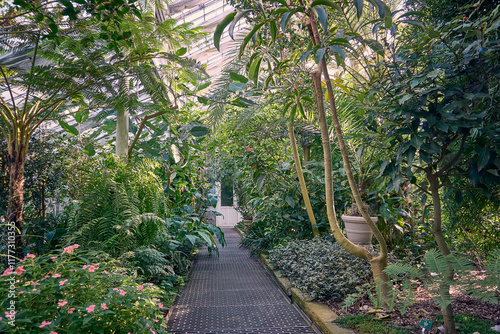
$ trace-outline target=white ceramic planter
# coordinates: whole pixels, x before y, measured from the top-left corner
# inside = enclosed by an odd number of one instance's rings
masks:
[[[373,233],[369,227],[366,223],[363,217],[354,216],[342,215],[342,219],[344,223],[348,239],[352,242],[359,245],[366,245],[371,244]],[[375,224],[379,217],[370,217]]]

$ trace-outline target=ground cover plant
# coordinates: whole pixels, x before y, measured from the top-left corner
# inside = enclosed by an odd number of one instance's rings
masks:
[[[337,242],[324,238],[315,238],[311,240],[294,240],[281,247],[270,251],[268,258],[278,272],[292,281],[294,286],[307,293],[312,297],[321,301],[330,300],[343,300],[347,295],[356,291],[356,287],[373,282],[369,263],[365,260],[357,258],[343,249]]]
[[[375,316],[373,315],[366,314],[357,316],[349,315],[335,321],[347,328],[354,329],[357,333],[374,334],[382,333],[387,334],[408,334],[413,333],[412,329],[400,328],[397,326],[392,326],[388,323],[375,318]]]

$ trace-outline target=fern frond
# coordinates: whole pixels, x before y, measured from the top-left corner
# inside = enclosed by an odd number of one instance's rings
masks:
[[[433,297],[433,299],[438,307],[442,309],[442,310],[446,309],[446,307],[452,303],[451,298],[446,298],[440,295],[437,295]]]
[[[452,269],[458,273],[465,273],[475,269],[474,266],[473,262],[469,260],[469,259],[462,255],[456,254],[450,254],[444,257],[447,262],[451,265]]]
[[[154,248],[149,246],[144,246],[138,248],[134,250],[134,261],[139,268],[141,268],[141,273],[148,275],[158,275],[167,276],[174,275],[175,273],[170,263],[165,257],[165,255]]]
[[[390,278],[394,280],[398,280],[404,278],[420,278],[424,276],[421,270],[408,264],[404,263],[398,263],[400,262],[391,264],[384,269],[384,271]]]
[[[439,251],[435,249],[431,249],[424,255],[425,267],[432,273],[437,274],[442,277],[449,273],[450,267],[444,256]]]
[[[495,249],[497,250],[492,251],[489,258],[486,263],[485,268],[487,271],[489,275],[494,275],[492,276],[500,277],[500,249]]]

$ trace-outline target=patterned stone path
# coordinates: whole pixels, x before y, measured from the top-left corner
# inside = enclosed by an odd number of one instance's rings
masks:
[[[235,229],[229,228],[223,229],[227,243],[227,247],[219,248],[220,254],[218,258],[216,254],[209,255],[206,248],[200,251],[194,263],[188,282],[180,295],[167,325],[167,329],[170,333],[183,334],[311,334],[316,333],[283,294],[270,275],[263,267],[258,258],[250,256],[248,250],[239,247],[240,237]]]

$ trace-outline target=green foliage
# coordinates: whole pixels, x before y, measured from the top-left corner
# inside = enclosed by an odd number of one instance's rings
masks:
[[[500,210],[500,204],[496,198],[492,198],[482,190],[474,189],[467,189],[467,183],[454,179],[452,184],[452,188],[445,189],[443,201],[448,231],[456,237],[452,242],[457,250],[468,254],[481,264],[488,254],[497,247],[500,242],[500,230],[499,226],[500,222],[499,216]]]
[[[196,215],[187,215],[183,217],[176,216],[166,219],[166,226],[169,232],[176,237],[177,244],[187,249],[187,253],[191,253],[195,249],[201,246],[207,246],[209,252],[215,251],[218,253],[217,243],[214,237],[215,236],[220,245],[224,246],[225,244],[224,234],[220,228],[211,224],[202,222]],[[174,244],[170,246],[175,249],[177,246]]]
[[[395,154],[383,174],[392,176],[393,182],[400,183],[404,177],[424,191],[429,189],[428,178],[439,176],[440,186],[449,187],[460,182],[444,182],[442,177],[469,179],[469,188],[493,189],[487,194],[498,193],[500,163],[496,159],[499,153],[497,132],[499,121],[496,109],[500,97],[498,71],[500,64],[500,50],[496,42],[499,36],[496,23],[500,15],[500,5],[493,10],[467,20],[460,17],[441,24],[428,27],[425,33],[413,37],[410,43],[403,42],[393,45],[397,48],[397,58],[379,66],[388,71],[388,75],[381,77],[377,89],[381,95],[377,97],[377,107],[371,115],[378,119],[377,132],[386,139],[386,144]],[[426,178],[418,177],[423,172]]]
[[[471,261],[464,256],[453,254],[442,256],[439,251],[432,249],[425,254],[423,266],[416,267],[406,263],[398,262],[388,265],[384,271],[391,279],[387,282],[388,292],[387,306],[390,312],[395,308],[403,315],[407,312],[408,308],[415,303],[415,292],[421,285],[432,294],[437,306],[443,309],[452,302],[450,297],[445,298],[439,294],[439,285],[444,284],[448,286],[454,286],[458,289],[465,291],[470,297],[489,303],[498,304],[500,295],[498,285],[500,281],[500,250],[494,250],[485,265],[485,278],[481,280],[476,280],[475,269]],[[348,307],[352,305],[361,297],[368,296],[376,308],[381,307],[381,293],[379,289],[375,289],[368,286],[356,287],[357,293],[349,294],[344,300],[344,306]],[[455,278],[452,282],[446,279],[446,275],[451,269],[455,274]]]
[[[174,269],[171,265],[170,261],[166,258],[166,254],[162,253],[151,246],[141,246],[128,253],[123,254],[121,258],[127,259],[129,263],[128,267],[138,269],[139,274],[149,277],[170,276],[176,275]]]
[[[367,315],[348,315],[341,318],[335,320],[335,322],[341,324],[347,328],[355,329],[357,333],[366,334],[377,334],[381,333],[388,334],[409,334],[414,332],[410,329],[400,328],[396,326],[392,326],[388,323],[384,321],[377,320],[373,315],[365,314]]]
[[[0,332],[5,333],[38,333],[42,331],[53,331],[59,333],[144,333],[152,330],[164,334],[162,309],[164,308],[159,298],[166,296],[165,292],[152,284],[141,283],[140,278],[117,266],[117,261],[111,260],[108,255],[100,252],[79,251],[78,245],[71,245],[62,250],[38,257],[30,254],[14,270],[7,269],[0,278],[0,309],[3,316],[7,310],[11,301],[16,300],[15,326],[10,326],[7,319],[0,321]],[[15,280],[15,297],[9,297],[11,277]]]
[[[176,211],[184,215],[165,218],[171,214],[167,208],[168,202],[162,186],[162,179],[158,176],[160,163],[146,159],[139,162],[126,164],[113,155],[100,160],[94,159],[95,163],[89,167],[87,173],[81,176],[84,180],[82,194],[78,202],[76,216],[70,226],[70,232],[65,238],[66,244],[79,243],[84,249],[102,250],[116,258],[120,257],[126,265],[137,270],[139,274],[163,279],[176,273],[184,274],[191,262],[193,251],[202,246],[207,245],[210,251],[218,251],[214,235],[221,245],[225,244],[223,232],[218,227],[204,223],[199,218],[199,214],[194,212],[192,207],[184,204],[177,207]],[[186,188],[185,177],[169,177],[174,180],[173,184]],[[191,203],[197,189],[193,188],[193,192],[187,192],[186,202]],[[178,169],[176,173],[186,176],[190,171],[186,169]],[[178,190],[179,199],[182,193]]]
[[[428,22],[434,23],[445,22],[450,20],[460,15],[467,17],[474,14],[474,12],[488,12],[494,9],[500,2],[497,0],[482,1],[468,0],[456,0],[451,3],[446,0],[406,0],[406,5],[413,11],[419,11],[424,14],[423,19]]]
[[[371,281],[371,274],[370,265],[368,261],[357,258],[346,251],[337,243],[324,239],[316,238],[312,240],[297,240],[289,242],[286,246],[270,251],[269,256],[269,261],[273,263],[275,269],[291,280],[296,287],[307,293],[312,297],[320,300],[335,299],[342,299],[348,294],[354,291],[356,287]]]
[[[403,263],[392,263],[383,271],[392,279],[387,283],[390,291],[390,300],[389,305],[392,309],[395,305],[403,315],[409,306],[413,305],[414,299],[414,292],[421,281],[425,288],[434,295],[434,300],[439,307],[443,309],[451,303],[451,299],[445,298],[439,294],[438,288],[440,284],[457,287],[465,290],[467,294],[476,299],[486,302],[498,304],[500,294],[499,293],[498,283],[500,280],[500,250],[493,251],[491,256],[485,264],[485,280],[477,280],[473,272],[475,268],[470,260],[463,256],[456,254],[452,254],[445,256],[435,249],[431,249],[424,255],[424,267],[416,267]],[[451,281],[445,278],[451,269],[455,274],[455,279]],[[359,294],[349,299],[349,303],[353,303],[354,299],[362,295],[363,294]]]
[[[494,303],[498,304],[500,297],[500,288],[498,282],[500,282],[500,248],[491,253],[485,264],[485,268],[487,275],[485,279],[481,281],[474,282],[470,282],[468,288],[468,292],[478,299],[487,302]]]
[[[126,165],[115,156],[110,156],[97,162],[91,167],[83,193],[79,201],[79,206],[75,222],[70,227],[71,232],[66,238],[66,243],[77,243],[88,249],[104,250],[115,257],[141,246],[154,244],[158,235],[164,228],[164,223],[161,217],[166,215],[166,203],[160,178],[155,174],[155,169],[159,167],[158,163],[148,160],[136,164]]]
[[[458,326],[461,333],[473,333],[477,332],[483,334],[494,334],[498,332],[492,330],[491,328],[494,324],[491,323],[479,318],[477,315],[469,314],[458,314],[454,316],[456,325]],[[434,318],[434,323],[443,323],[443,316],[440,314]]]

